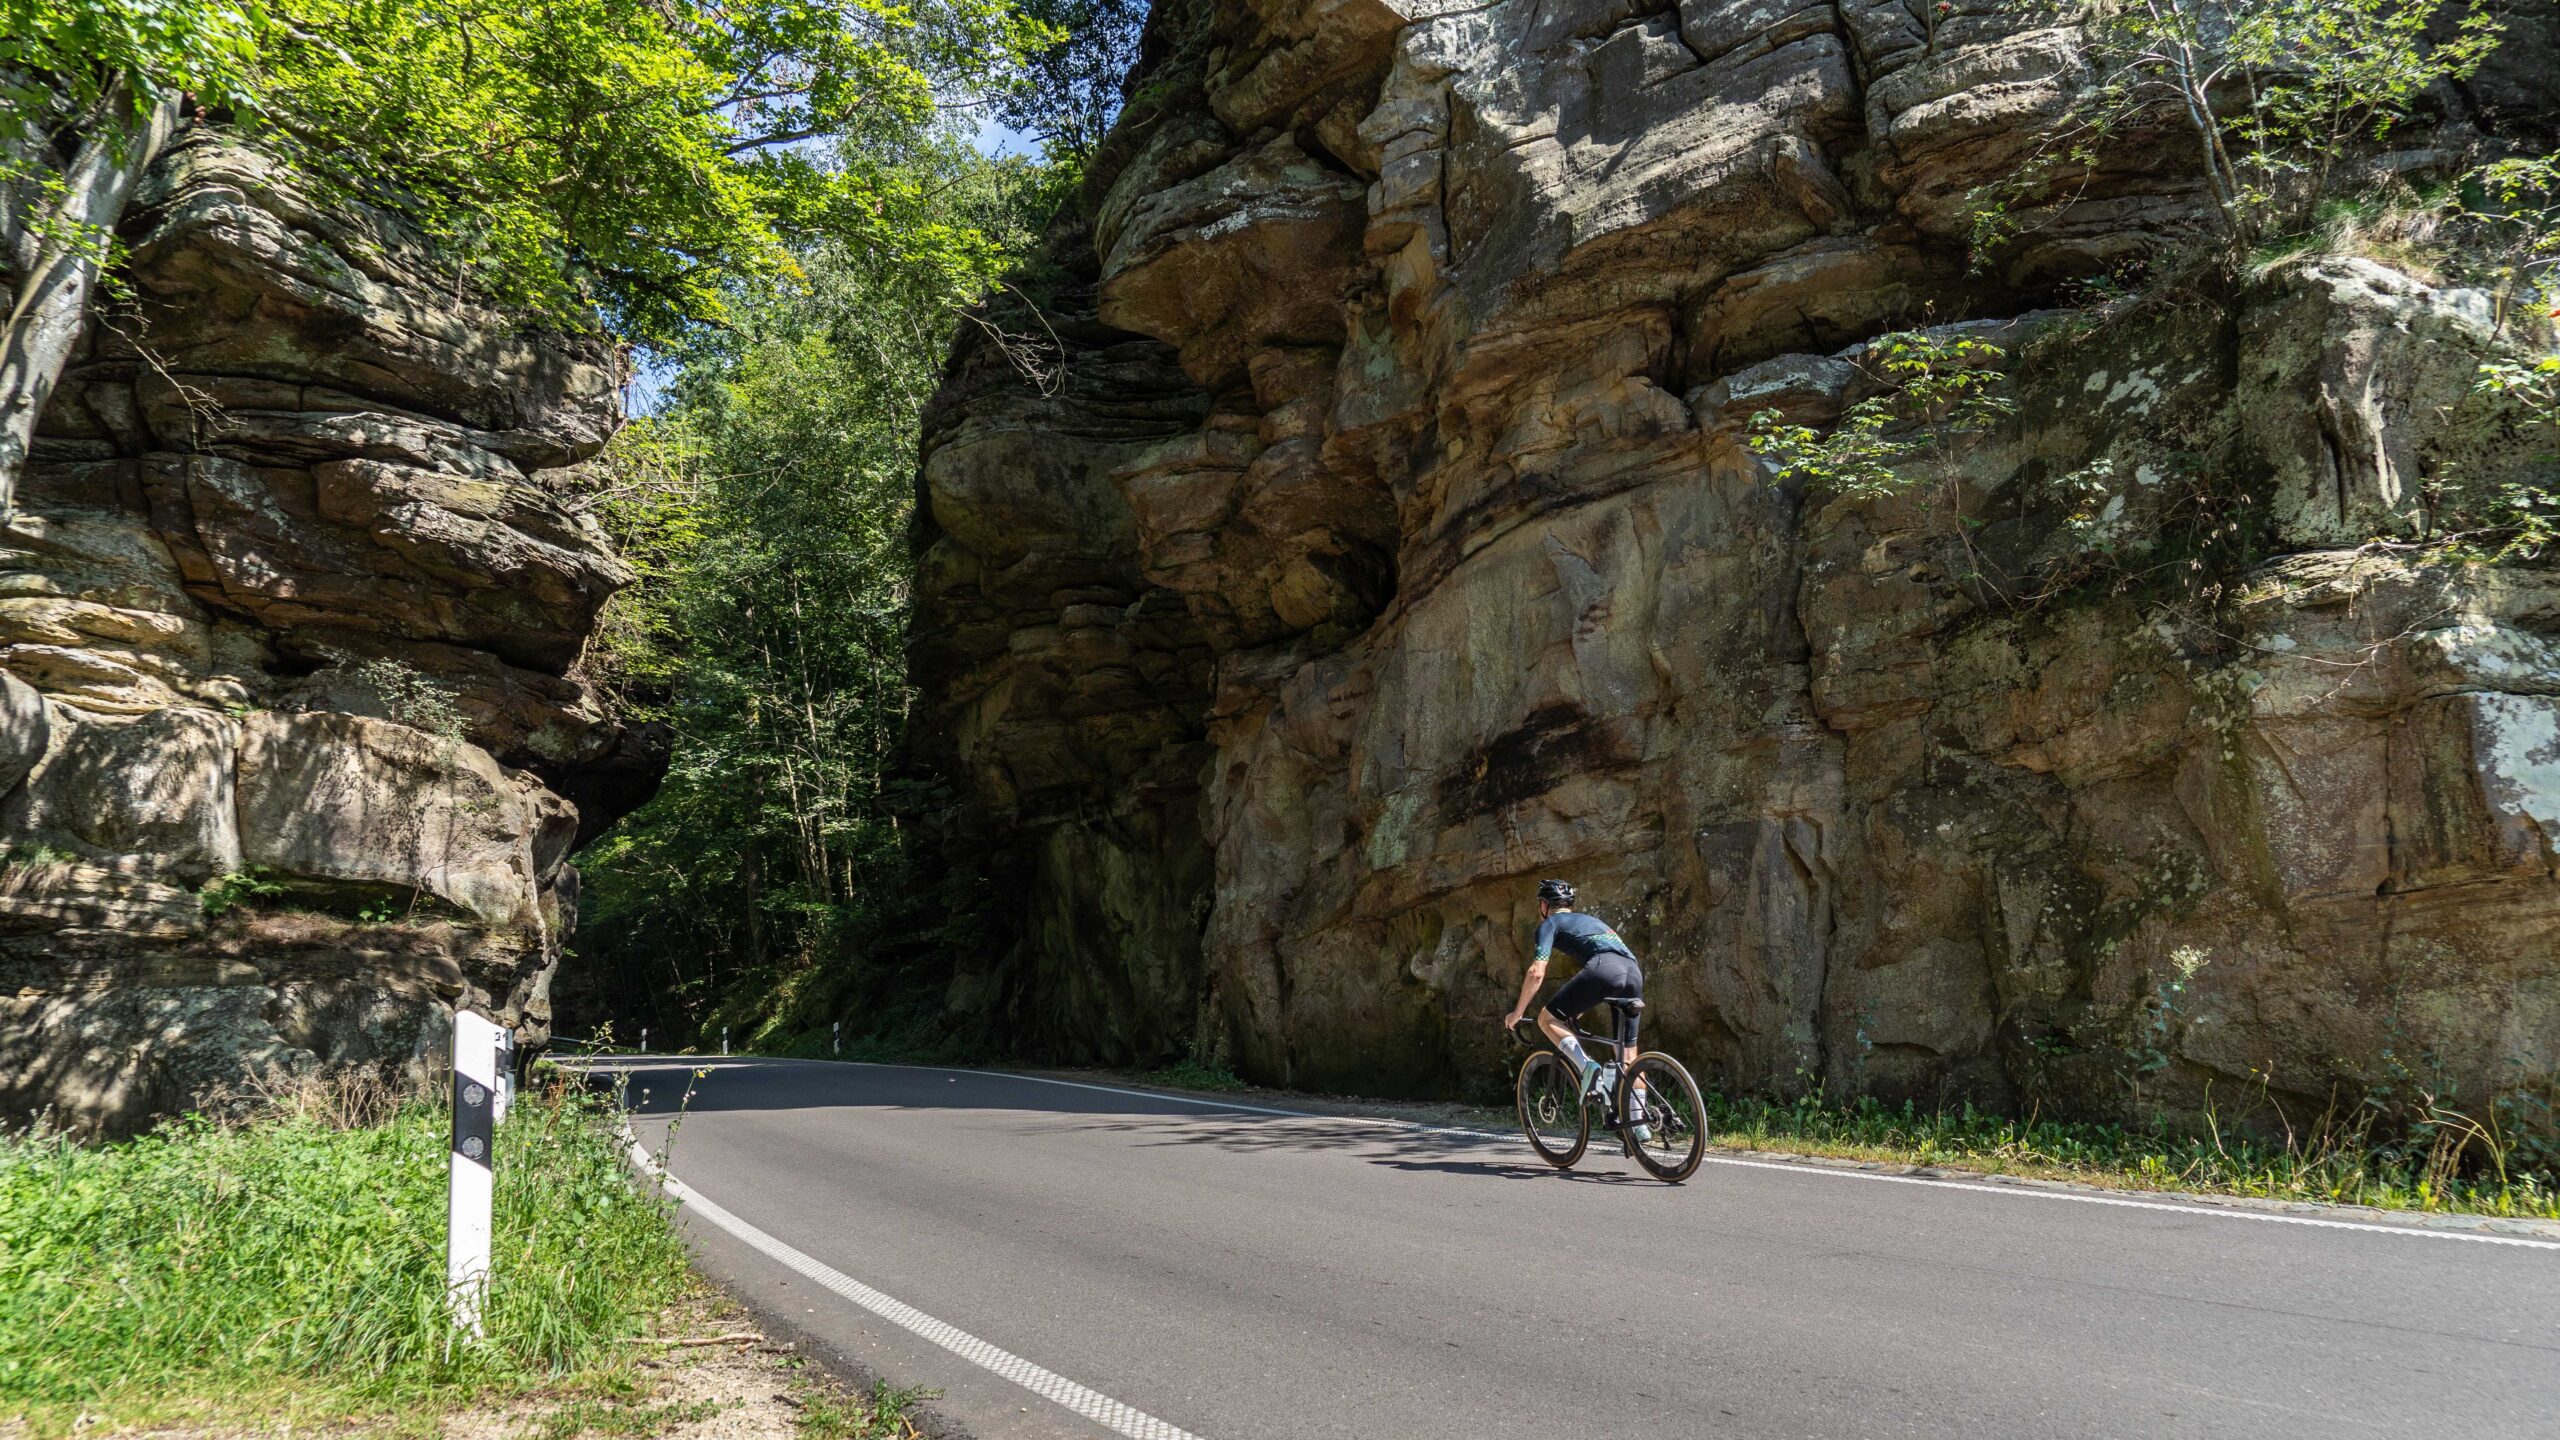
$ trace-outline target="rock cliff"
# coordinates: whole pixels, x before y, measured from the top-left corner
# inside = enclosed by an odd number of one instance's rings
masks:
[[[42,422],[37,453],[0,543],[0,911],[0,1111],[98,1133],[127,1130],[215,1086],[270,1068],[437,1060],[445,1007],[466,998],[501,1015],[529,1046],[547,1038],[549,981],[575,914],[574,844],[648,794],[664,764],[663,738],[616,725],[575,670],[600,606],[629,577],[594,524],[563,501],[559,470],[596,452],[620,421],[615,359],[599,341],[531,333],[476,302],[386,215],[320,204],[264,160],[199,130],[154,167],[124,228],[127,299],[97,317]]]
[[[2408,544],[2453,489],[2548,472],[2550,445],[2471,396],[2476,365],[2526,342],[2482,294],[2334,246],[2192,290],[2093,304],[2093,280],[2170,251],[2205,219],[2185,145],[2122,132],[1988,274],[1968,265],[1969,196],[2046,142],[2085,66],[2075,30],[1898,1],[1161,0],[1131,102],[1034,277],[1066,363],[1033,381],[980,331],[957,352],[923,447],[915,652],[921,760],[957,784],[956,844],[991,873],[1008,931],[953,980],[947,1003],[1048,1054],[1129,1062],[1220,1044],[1256,1079],[1397,1091],[1493,1090],[1541,875],[1569,876],[1647,960],[1650,1034],[1724,1084],[1980,1100],[2112,1116],[2204,1101],[2295,1113],[2420,1072],[2472,1101],[2549,1079],[2560,1053],[2560,571],[2421,563]],[[1823,425],[1872,387],[1865,341],[1928,326],[1999,345],[2012,418],[1913,454],[1911,492],[1855,501],[1775,481],[1744,439],[1756,411]],[[2433,121],[2445,137],[2552,123],[2549,15],[2536,10]]]

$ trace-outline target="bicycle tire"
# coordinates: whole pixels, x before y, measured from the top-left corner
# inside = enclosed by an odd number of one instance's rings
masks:
[[[1589,1108],[1578,1092],[1574,1076],[1555,1054],[1542,1050],[1529,1055],[1522,1063],[1515,1086],[1517,1113],[1524,1133],[1541,1158],[1558,1170],[1570,1169],[1584,1154],[1589,1141],[1590,1121]],[[1549,1135],[1541,1131],[1540,1120],[1559,1132],[1567,1125],[1562,1107],[1567,1100],[1573,1105],[1570,1146],[1551,1144]]]
[[[1616,1101],[1619,1114],[1626,1115],[1635,1086],[1641,1079],[1654,1101],[1647,1105],[1654,1137],[1648,1142],[1637,1143],[1630,1132],[1622,1132],[1628,1151],[1647,1172],[1667,1183],[1679,1184],[1693,1174],[1702,1162],[1708,1134],[1702,1095],[1686,1068],[1667,1054],[1645,1053],[1621,1080]]]

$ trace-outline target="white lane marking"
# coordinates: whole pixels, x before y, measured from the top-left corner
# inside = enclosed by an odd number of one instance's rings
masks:
[[[887,1321],[1132,1440],[1201,1440],[1195,1434],[1067,1379],[852,1279],[741,1219],[668,1173],[635,1138],[630,1144],[631,1159],[687,1208],[755,1249]]]
[[[1707,1163],[1801,1174],[1888,1182],[2023,1198],[2038,1198],[2159,1211],[2201,1217],[2263,1221],[2400,1236],[2465,1241],[2560,1251],[2560,1241],[2468,1231],[2350,1221],[2134,1199],[2025,1186],[2001,1185],[1887,1174],[1834,1167],[1711,1156],[1703,1157]]]
[[[1711,1155],[1703,1157],[1704,1163],[1775,1171],[1802,1176],[1878,1181],[2017,1198],[2035,1198],[2158,1211],[2201,1217],[2260,1221],[2388,1235],[2472,1242],[2560,1251],[2560,1241],[2479,1232],[2330,1219],[2230,1208],[2163,1202],[2019,1185],[2001,1185],[1888,1174],[1816,1164],[1796,1164]],[[837,1062],[961,1075],[996,1076],[1029,1082],[1257,1114],[1354,1122],[1429,1133],[1465,1136],[1489,1142],[1527,1145],[1525,1139],[1516,1135],[1379,1117],[1332,1115],[1042,1077],[1011,1072],[940,1067],[882,1065],[875,1062]]]

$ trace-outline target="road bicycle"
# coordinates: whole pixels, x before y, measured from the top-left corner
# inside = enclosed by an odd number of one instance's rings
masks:
[[[1614,999],[1604,1002],[1612,1009],[1618,1040],[1574,1030],[1587,1055],[1609,1055],[1587,1090],[1577,1084],[1577,1069],[1530,1019],[1511,1028],[1513,1040],[1532,1049],[1519,1068],[1516,1093],[1519,1118],[1525,1135],[1541,1157],[1558,1170],[1571,1169],[1586,1153],[1596,1109],[1600,1128],[1616,1134],[1625,1153],[1656,1178],[1675,1184],[1687,1179],[1702,1162],[1708,1132],[1701,1093],[1686,1068],[1666,1053],[1637,1050],[1636,1039],[1643,1001]],[[1639,1055],[1632,1067],[1622,1064],[1631,1049]]]

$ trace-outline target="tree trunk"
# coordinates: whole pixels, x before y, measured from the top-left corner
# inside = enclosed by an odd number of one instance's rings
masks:
[[[21,278],[0,339],[0,524],[14,515],[17,488],[39,418],[80,335],[99,272],[103,243],[119,222],[140,178],[176,129],[179,108],[176,94],[146,100],[135,115],[132,80],[120,80],[108,96],[105,121],[84,144],[63,176],[64,194],[48,217],[34,259]],[[16,227],[22,241],[30,227]]]

